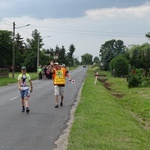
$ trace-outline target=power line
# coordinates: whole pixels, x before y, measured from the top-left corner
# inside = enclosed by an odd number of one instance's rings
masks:
[[[12,22],[6,20],[2,18],[0,18],[1,19],[0,23],[1,22],[9,26],[12,26]]]
[[[105,31],[107,32],[101,31],[83,30],[69,29],[65,30],[67,29],[54,29],[50,28],[52,29],[46,28],[38,28],[42,31],[51,32],[63,33],[74,34],[86,35],[97,36],[115,36],[113,35],[117,36],[128,37],[133,37],[142,38],[144,37],[145,33],[129,33],[121,32],[117,32]],[[141,37],[142,35],[143,37]]]
[[[32,33],[30,33],[26,30],[22,28],[19,28],[15,30],[19,30],[19,35],[20,33],[20,32],[24,34],[26,36],[31,36]]]

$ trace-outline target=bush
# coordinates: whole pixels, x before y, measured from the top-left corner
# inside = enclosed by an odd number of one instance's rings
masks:
[[[144,78],[143,78],[142,82],[141,86],[142,84],[142,87],[146,87],[150,86],[150,77],[146,77]]]
[[[142,82],[142,76],[141,78],[140,74],[134,74],[130,73],[127,78],[128,86],[129,88],[136,87],[140,86]]]
[[[128,75],[129,65],[128,60],[122,56],[117,56],[119,57],[115,57],[110,63],[110,68],[113,75],[119,77],[126,75]]]

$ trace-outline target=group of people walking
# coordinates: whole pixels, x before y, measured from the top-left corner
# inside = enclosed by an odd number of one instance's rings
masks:
[[[64,94],[64,89],[66,82],[66,78],[67,76],[70,82],[72,80],[68,70],[66,69],[64,65],[59,65],[59,63],[57,62],[53,63],[55,62],[51,61],[49,66],[48,69],[52,76],[54,87],[55,104],[55,108],[59,108],[57,107],[62,106],[63,106]],[[18,89],[20,90],[21,100],[22,112],[30,113],[28,112],[30,112],[28,100],[29,98],[29,93],[32,92],[33,92],[33,86],[30,75],[26,72],[26,68],[27,67],[23,66],[21,68],[21,73],[18,77]],[[60,105],[59,104],[59,95],[60,97]]]
[[[45,66],[40,65],[38,69],[38,78],[39,80],[44,79],[52,79],[52,73],[50,73],[49,68],[51,66],[43,65]]]

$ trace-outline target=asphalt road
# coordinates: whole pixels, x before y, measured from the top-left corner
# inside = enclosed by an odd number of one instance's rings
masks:
[[[17,88],[17,84],[12,84],[8,86],[0,87],[0,150],[52,150],[57,147],[54,143],[62,133],[66,127],[66,123],[69,119],[70,111],[76,99],[78,93],[80,89],[85,78],[87,69],[82,67],[80,67],[75,70],[70,72],[73,79],[75,79],[75,84],[70,83],[68,80],[65,89],[64,107],[54,108],[55,104],[52,80],[37,80],[33,81],[33,88],[34,86],[33,92],[30,97],[29,102],[30,114],[22,113],[21,111],[20,98],[20,94]]]

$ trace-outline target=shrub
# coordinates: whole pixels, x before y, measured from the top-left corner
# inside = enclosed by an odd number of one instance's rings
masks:
[[[129,65],[128,60],[122,56],[117,56],[119,57],[115,57],[110,63],[110,68],[113,75],[119,77],[126,75],[128,75]]]
[[[142,82],[142,76],[141,78],[140,74],[137,73],[135,74],[130,73],[127,78],[128,86],[129,88],[136,87],[140,86]]]

